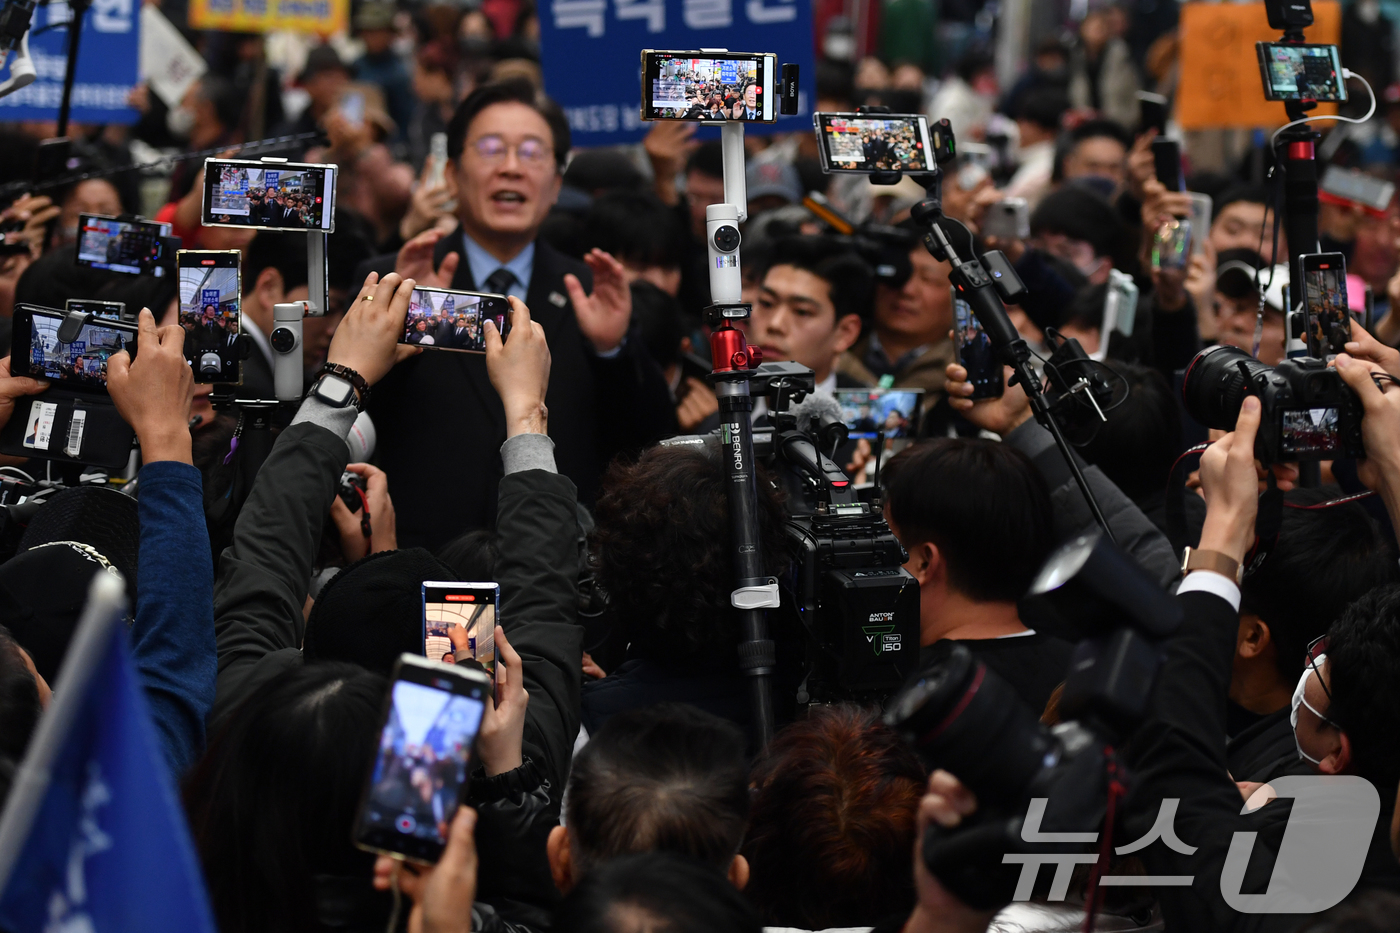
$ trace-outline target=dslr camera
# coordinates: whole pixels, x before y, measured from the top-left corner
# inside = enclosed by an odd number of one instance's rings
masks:
[[[1131,780],[1115,751],[1145,717],[1161,656],[1154,641],[1174,631],[1181,621],[1182,607],[1107,538],[1096,532],[1067,543],[1050,556],[1020,607],[1028,626],[1076,643],[1057,708],[1058,725],[1047,726],[1005,681],[961,645],[926,669],[891,703],[883,720],[913,747],[928,767],[948,770],[977,796],[978,812],[951,831],[931,825],[922,841],[922,856],[929,871],[963,903],[987,911],[1013,901],[1021,865],[1002,861],[1012,853],[1052,854],[1097,852],[1098,834],[1108,812],[1120,802]]]
[[[1233,431],[1244,398],[1251,393],[1261,400],[1262,415],[1255,446],[1255,455],[1263,464],[1365,457],[1361,432],[1362,406],[1359,398],[1322,359],[1303,357],[1287,360],[1273,368],[1239,349],[1227,346],[1213,346],[1198,353],[1186,370],[1181,393],[1188,413],[1206,427]]]

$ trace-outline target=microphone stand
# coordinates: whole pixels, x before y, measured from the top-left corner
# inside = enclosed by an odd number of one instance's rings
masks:
[[[1025,292],[1006,258],[997,252],[996,277],[991,276],[974,252],[971,234],[967,236],[967,257],[963,257],[949,240],[940,222],[944,217],[941,208],[941,170],[936,170],[923,181],[929,196],[911,209],[911,218],[927,231],[923,238],[924,247],[937,259],[951,264],[950,279],[962,299],[967,301],[1003,362],[1015,371],[1008,385],[1021,385],[1029,400],[1034,417],[1052,436],[1096,521],[1111,541],[1113,534],[1052,411],[1041,382],[1030,363],[1031,351],[1007,315],[999,289],[1012,287]]]

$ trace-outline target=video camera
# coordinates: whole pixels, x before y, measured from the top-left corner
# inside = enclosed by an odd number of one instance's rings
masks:
[[[786,545],[793,562],[783,581],[785,618],[792,618],[803,634],[805,679],[797,703],[849,700],[884,701],[917,668],[919,639],[919,590],[915,579],[901,567],[908,556],[885,521],[878,502],[861,502],[850,478],[830,457],[848,436],[837,405],[827,396],[814,394],[814,372],[796,363],[761,364],[750,378],[752,396],[767,398],[771,425],[754,429],[753,451],[787,495]],[[696,446],[729,451],[732,442],[723,428],[709,434],[675,437],[661,442],[663,446]]]
[[[929,666],[890,706],[884,721],[914,747],[928,767],[948,770],[977,796],[978,812],[951,831],[932,825],[923,838],[922,855],[927,868],[958,898],[973,908],[990,910],[1011,902],[1021,873],[1017,863],[1003,864],[1003,856],[1013,853],[1056,854],[1096,851],[1100,827],[1126,791],[1128,777],[1114,749],[1142,722],[1161,657],[1152,642],[1172,632],[1180,623],[1183,609],[1103,534],[1096,532],[1062,546],[1049,558],[1022,605],[1023,618],[1035,628],[1077,642],[1057,708],[1059,724],[1047,727],[1008,684],[959,644],[947,659]]]

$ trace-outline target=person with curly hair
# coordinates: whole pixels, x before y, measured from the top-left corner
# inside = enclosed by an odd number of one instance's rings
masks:
[[[726,468],[717,451],[658,446],[645,452],[635,464],[615,463],[607,475],[596,508],[596,527],[592,542],[597,579],[609,595],[618,633],[627,645],[627,659],[607,677],[584,685],[582,696],[583,728],[593,735],[612,714],[664,702],[684,702],[748,728],[751,721],[747,690],[738,667],[739,625],[729,603],[735,585]],[[769,574],[778,576],[786,566],[786,550],[782,545],[785,516],[780,496],[759,473],[758,529]]]

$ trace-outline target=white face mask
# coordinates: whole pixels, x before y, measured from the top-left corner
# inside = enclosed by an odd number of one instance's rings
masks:
[[[167,112],[166,125],[171,134],[182,139],[188,138],[193,128],[195,121],[195,114],[185,107],[177,107]]]
[[[1313,674],[1313,665],[1308,665],[1304,670],[1299,680],[1291,699],[1290,723],[1294,731],[1295,745],[1301,758],[1315,765],[1320,765],[1321,761],[1307,754],[1302,748],[1296,732],[1298,722],[1299,706],[1304,706],[1315,715],[1324,722],[1330,722],[1324,715],[1309,704],[1305,698],[1305,690],[1308,679]],[[1315,664],[1319,667],[1325,660],[1325,654],[1320,654],[1315,659]]]
[[[1381,10],[1378,0],[1358,0],[1356,7],[1357,16],[1364,23],[1369,25],[1374,23],[1379,19]]]

